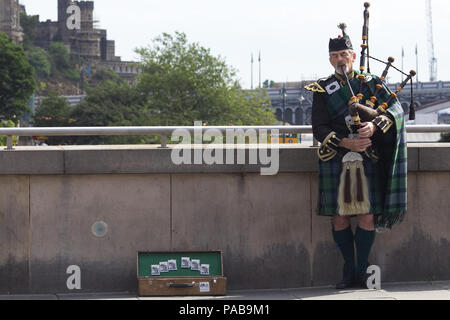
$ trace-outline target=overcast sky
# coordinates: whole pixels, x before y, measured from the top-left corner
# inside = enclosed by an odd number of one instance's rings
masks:
[[[111,0],[95,0],[94,19],[99,20],[98,27],[108,30],[108,38],[116,41],[116,54],[124,60],[138,60],[134,48],[148,46],[154,38],[164,32],[171,33],[178,31],[186,33],[189,41],[196,42],[210,49],[213,54],[225,58],[226,62],[238,70],[238,78],[244,88],[249,88],[251,83],[251,52],[255,55],[254,76],[254,86],[258,81],[258,70],[257,57],[260,50],[262,59],[262,80],[269,79],[279,82],[312,79],[327,76],[333,72],[328,62],[328,42],[330,37],[336,37],[340,31],[337,27],[338,22],[346,22],[354,46],[359,56],[363,18],[364,1],[358,0],[337,1],[333,0],[200,0],[129,0],[125,1]],[[388,56],[396,57],[396,66],[401,67],[402,46],[405,51],[404,70],[416,69],[415,47],[417,43],[419,55],[419,79],[424,82],[429,80],[426,5],[426,0],[395,1],[391,0],[371,0],[370,35],[371,55],[387,61]],[[434,48],[438,63],[438,80],[450,80],[450,50],[449,38],[450,32],[450,2],[446,0],[432,0]],[[27,7],[27,14],[40,14],[40,21],[57,20],[57,0],[18,0]],[[372,73],[381,75],[383,65],[372,61]],[[399,81],[401,76],[391,71],[391,81]]]

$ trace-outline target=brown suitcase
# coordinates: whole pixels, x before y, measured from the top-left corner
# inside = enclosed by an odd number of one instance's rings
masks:
[[[190,277],[183,278],[179,277],[175,277],[171,278],[157,278],[139,279],[139,291],[138,289],[139,296],[215,296],[226,295],[226,286],[227,279],[224,277],[205,277],[201,278],[195,277],[190,278]]]
[[[137,261],[138,291],[139,296],[215,296],[226,295],[227,282],[227,278],[223,276],[222,252],[218,251],[197,251],[195,252],[138,252]],[[207,269],[201,269],[202,271],[186,266],[186,257],[190,258],[194,266],[194,260],[201,263],[196,267],[207,266]],[[168,261],[173,269],[167,270],[165,266]],[[157,268],[158,264],[163,264],[161,271],[152,269]],[[184,261],[182,266],[182,257]]]

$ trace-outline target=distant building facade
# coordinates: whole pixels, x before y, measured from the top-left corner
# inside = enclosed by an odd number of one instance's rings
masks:
[[[35,45],[48,50],[52,41],[58,41],[63,42],[72,54],[77,55],[93,67],[100,66],[116,71],[122,77],[128,79],[134,78],[140,72],[134,62],[121,61],[121,58],[115,55],[115,41],[107,39],[107,30],[95,28],[94,13],[94,1],[82,1],[58,0],[57,4],[58,14],[58,21],[54,21],[48,20],[44,22],[40,22],[38,27]]]
[[[450,124],[450,110],[447,112],[439,114],[439,124]]]
[[[274,83],[271,88],[265,88],[270,96],[271,102],[278,120],[287,124],[296,125],[311,125],[312,103],[313,94],[305,89],[304,86],[315,81],[300,81],[298,82]],[[435,82],[422,82],[413,84],[413,99],[416,112],[417,124],[421,121],[425,124],[450,123],[450,81],[437,81]],[[399,100],[406,114],[408,114],[411,101],[411,85],[409,82],[399,95]],[[396,92],[399,83],[386,84],[390,90]]]
[[[303,88],[305,86],[313,81],[301,81],[299,82],[275,83],[273,87],[266,89],[270,97],[271,103],[275,111],[276,119],[284,123],[292,125],[311,125],[312,123],[311,119],[312,111],[312,93]]]
[[[0,32],[4,32],[8,36],[17,44],[21,43],[23,40],[23,34],[22,29],[20,23],[20,16],[21,8],[18,0],[0,0]]]

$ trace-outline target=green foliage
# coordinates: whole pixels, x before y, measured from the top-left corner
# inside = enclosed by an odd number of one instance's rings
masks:
[[[220,57],[213,56],[210,51],[196,43],[188,43],[185,33],[177,33],[173,36],[166,33],[155,39],[150,47],[135,50],[141,55],[140,68],[144,71],[133,85],[124,82],[115,72],[108,69],[97,69],[87,82],[87,98],[71,110],[63,100],[54,95],[43,101],[36,114],[35,126],[148,126],[167,125],[180,126],[185,125],[192,126],[195,121],[202,121],[208,125],[270,125],[275,123],[276,119],[270,106],[270,100],[266,91],[262,89],[248,92],[242,90],[236,80],[236,72]],[[65,47],[59,43],[53,43],[49,54],[53,63],[53,70],[60,75],[77,80],[76,73],[71,73],[74,63],[70,58]],[[159,141],[159,137],[128,136],[120,137],[90,137],[73,137],[73,142],[79,144],[95,144],[154,143]]]
[[[3,33],[0,33],[0,114],[6,119],[12,119],[15,115],[19,118],[28,108],[26,105],[36,86],[34,79],[34,70],[27,60],[23,47],[15,44]]]
[[[441,136],[440,142],[450,142],[450,133],[442,133]]]
[[[37,28],[39,24],[39,15],[29,16],[22,12],[20,15],[20,23],[23,30],[24,35],[23,40],[23,44],[26,49],[32,46],[36,38],[37,32]]]
[[[11,120],[1,120],[0,123],[0,128],[12,128],[16,127],[15,123]],[[7,144],[7,137],[5,136],[0,136],[0,146],[6,146]],[[17,141],[17,137],[13,137],[13,144],[15,145]]]
[[[102,67],[98,67],[89,79],[88,83],[89,87],[90,88],[94,88],[100,85],[101,83],[110,81],[118,85],[121,85],[125,83],[125,82],[117,73],[110,69]]]
[[[52,63],[51,59],[46,51],[38,47],[30,46],[26,52],[28,61],[34,68],[37,76],[44,78],[51,76]]]
[[[36,127],[66,127],[71,126],[72,121],[70,118],[70,114],[71,110],[67,102],[64,98],[58,96],[56,92],[51,92],[48,97],[43,100],[37,108],[33,118],[33,125]],[[48,142],[49,145],[56,145],[63,144],[71,142],[74,138],[60,137],[49,137]]]
[[[236,72],[226,64],[222,58],[213,56],[210,51],[196,43],[189,43],[184,33],[176,32],[174,36],[166,33],[154,40],[152,46],[135,50],[141,57],[141,66],[144,71],[140,78],[137,88],[140,93],[146,96],[146,103],[151,118],[159,125],[193,125],[194,121],[202,121],[212,125],[221,125],[240,124],[244,125],[263,124],[269,125],[276,121],[272,112],[267,110],[267,101],[256,95],[249,94],[245,95],[238,87],[235,78]]]
[[[244,125],[273,125],[276,121],[273,110],[271,106],[271,101],[267,91],[260,89],[253,91],[245,92],[238,88],[233,88],[231,97],[233,98],[232,103],[232,111],[229,117],[228,125],[229,124],[246,126]]]
[[[48,97],[43,100],[37,108],[35,113],[33,122],[34,126],[39,127],[63,127],[68,126],[69,122],[70,114],[70,108],[67,102],[64,98],[58,96],[55,92],[51,92]]]
[[[153,122],[148,116],[144,105],[142,96],[138,93],[135,87],[131,87],[126,83],[117,84],[111,81],[104,81],[96,88],[88,91],[88,95],[86,99],[76,106],[70,116],[77,121],[73,124],[76,126],[88,127],[93,126],[137,126],[148,125]],[[78,137],[76,141],[79,144],[94,144],[141,143],[152,141],[144,137],[124,136],[126,137]]]
[[[71,67],[71,61],[68,49],[67,48],[63,43],[59,42],[52,42],[50,46],[49,53],[51,57],[54,64],[54,67],[59,71],[63,71]]]
[[[79,71],[75,67],[75,58],[70,55],[68,49],[63,43],[59,42],[52,42],[50,46],[49,53],[52,63],[52,74],[61,76],[67,80],[76,83],[80,80],[81,76]]]
[[[79,72],[73,69],[66,69],[68,70],[64,70],[63,74],[66,79],[72,81],[72,82],[76,82],[80,80],[81,77]]]
[[[263,83],[263,88],[274,88],[275,84],[275,82],[271,80],[265,80]]]

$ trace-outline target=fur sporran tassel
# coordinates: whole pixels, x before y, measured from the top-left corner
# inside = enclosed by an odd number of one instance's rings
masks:
[[[344,186],[345,194],[345,203],[351,203],[352,200],[351,195],[351,178],[350,167],[347,166],[345,170],[346,171],[345,180],[345,188]]]
[[[360,154],[351,152],[346,155],[343,160],[343,165],[339,187],[338,202],[338,211],[339,215],[343,216],[364,214],[368,214],[370,211],[370,206],[368,186],[367,179],[365,175],[362,156]]]
[[[358,202],[360,202],[364,201],[363,190],[362,191],[363,187],[362,176],[361,169],[359,164],[357,164],[357,198]]]

